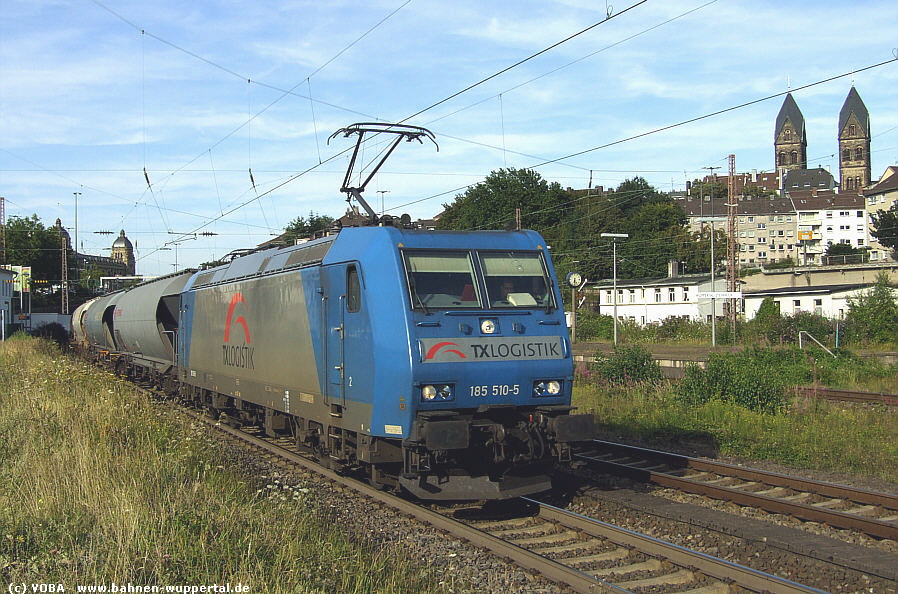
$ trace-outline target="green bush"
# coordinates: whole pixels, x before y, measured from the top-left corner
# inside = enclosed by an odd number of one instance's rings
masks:
[[[878,276],[875,284],[870,290],[863,293],[856,298],[849,298],[849,311],[847,317],[846,331],[847,337],[852,344],[865,344],[874,343],[890,345],[898,344],[898,304],[895,299],[895,293],[889,281],[887,273],[881,272]]]
[[[787,402],[787,390],[792,385],[796,375],[801,375],[800,366],[796,368],[796,358],[788,351],[754,348],[734,353],[711,353],[705,370],[694,364],[686,367],[684,380],[676,387],[677,395],[685,402],[692,405],[698,405],[717,400],[741,406],[753,411],[771,413],[782,410]]]
[[[635,382],[645,382],[660,381],[662,376],[660,366],[652,357],[651,353],[644,347],[640,345],[616,347],[613,353],[606,357],[600,353],[596,353],[596,360],[591,369],[612,384],[627,384]]]
[[[613,338],[613,317],[598,314],[584,310],[577,312],[576,325],[576,336],[577,340],[588,341],[600,339],[609,340]]]

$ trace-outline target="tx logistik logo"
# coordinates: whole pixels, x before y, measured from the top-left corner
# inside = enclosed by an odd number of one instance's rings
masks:
[[[439,342],[431,347],[426,353],[425,360],[433,359],[440,351],[447,353],[452,353],[463,359],[468,358],[460,350],[448,348],[444,350],[443,349],[450,346],[459,347],[457,343],[446,341],[442,342]]]
[[[245,318],[241,315],[234,319],[234,313],[238,304],[247,304],[241,293],[238,292],[233,295],[228,308],[224,332],[222,349],[223,363],[226,366],[239,368],[254,369],[254,365],[253,356],[254,348],[246,345],[251,344],[251,338],[249,329]],[[244,344],[240,346],[229,344],[232,323],[241,325],[243,327],[244,339]]]

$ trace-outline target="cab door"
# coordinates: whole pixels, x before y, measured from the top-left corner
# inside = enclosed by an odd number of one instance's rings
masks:
[[[345,313],[347,264],[336,264],[323,267],[321,279],[323,293],[322,298],[322,330],[325,348],[325,384],[324,388],[325,403],[330,405],[345,406],[345,393],[344,388],[345,368],[344,364],[345,350]]]
[[[366,400],[365,386],[371,384],[363,379],[370,380],[372,373],[369,360],[371,348],[367,314],[362,309],[362,282],[358,265],[354,263],[343,263],[324,267],[322,273],[324,330],[326,337],[326,402],[333,406],[345,407],[348,401]]]

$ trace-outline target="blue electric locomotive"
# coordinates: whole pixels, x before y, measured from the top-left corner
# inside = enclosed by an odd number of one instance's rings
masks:
[[[403,228],[382,224],[341,229],[338,233],[295,246],[258,251],[211,270],[168,276],[85,304],[73,315],[78,339],[134,377],[147,377],[234,423],[259,425],[269,434],[291,436],[330,467],[365,471],[372,482],[409,491],[420,498],[448,500],[499,499],[548,490],[552,464],[570,459],[571,443],[592,436],[592,416],[571,414],[573,359],[558,287],[545,241],[534,231],[439,232]]]

